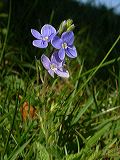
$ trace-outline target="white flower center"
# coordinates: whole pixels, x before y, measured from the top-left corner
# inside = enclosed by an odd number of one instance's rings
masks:
[[[51,65],[50,63],[50,69],[54,71],[58,70],[57,69],[56,65],[52,63]]]
[[[47,36],[42,38],[44,39],[43,40],[47,41],[49,37]]]
[[[64,42],[62,45],[62,46],[63,49],[67,49],[68,45],[67,47],[67,43]]]

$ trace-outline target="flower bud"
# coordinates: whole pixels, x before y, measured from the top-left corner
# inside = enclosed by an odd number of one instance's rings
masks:
[[[73,21],[72,19],[68,19],[67,22],[67,28],[68,28],[72,25]]]
[[[65,20],[61,23],[58,31],[59,35],[60,35],[64,32],[68,31],[72,31],[75,27],[73,23],[73,20],[71,19],[67,19],[69,20]]]
[[[58,31],[60,35],[65,31],[67,30],[67,21],[65,19],[60,25],[59,30]]]
[[[71,31],[74,30],[75,27],[73,23],[71,26],[67,28],[67,31]]]

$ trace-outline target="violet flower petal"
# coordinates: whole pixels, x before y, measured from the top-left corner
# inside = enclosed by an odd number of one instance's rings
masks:
[[[62,39],[57,36],[56,36],[52,39],[51,43],[54,48],[59,49],[62,47],[62,43],[63,43]]]
[[[77,52],[75,47],[73,46],[72,48],[68,47],[65,51],[67,56],[71,58],[76,58],[77,56]]]
[[[67,32],[64,32],[61,37],[63,41],[67,43],[67,45],[73,45],[74,39],[74,33],[71,31]]]
[[[31,29],[31,32],[34,37],[38,39],[42,39],[42,35],[36,30],[35,29]]]
[[[33,42],[33,46],[40,48],[46,48],[48,46],[48,42],[41,40],[34,40]]]
[[[41,57],[41,61],[43,65],[45,68],[45,69],[50,70],[50,61],[48,57],[43,54]]]
[[[51,56],[51,62],[56,64],[62,66],[62,62],[58,55],[58,51],[55,51]]]
[[[61,77],[68,78],[69,78],[69,73],[66,69],[66,71],[62,71],[58,69],[58,70],[55,71],[56,74]]]
[[[49,71],[48,69],[48,73],[54,78],[54,71],[50,69]]]
[[[65,56],[65,50],[62,48],[58,51],[58,55],[62,62],[64,60]]]
[[[56,29],[52,26],[48,24],[44,25],[41,29],[41,33],[43,37],[48,37],[48,41],[50,41],[56,33]]]

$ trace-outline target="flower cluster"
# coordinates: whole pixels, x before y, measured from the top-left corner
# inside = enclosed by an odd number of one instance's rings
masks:
[[[47,48],[49,42],[53,46],[54,50],[52,54],[50,59],[45,55],[43,54],[41,57],[41,61],[43,65],[48,72],[52,77],[54,77],[54,73],[61,77],[68,78],[69,76],[69,72],[64,68],[65,62],[65,55],[66,55],[71,58],[73,58],[77,57],[77,52],[75,46],[73,45],[74,41],[74,34],[72,30],[74,26],[69,19],[68,21],[63,21],[60,26],[58,31],[52,26],[48,24],[46,24],[41,28],[41,32],[40,33],[36,30],[35,29],[31,29],[31,31],[32,35],[37,39],[33,40],[33,46],[40,48]]]

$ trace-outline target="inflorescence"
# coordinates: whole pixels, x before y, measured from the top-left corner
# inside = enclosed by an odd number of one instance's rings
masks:
[[[43,54],[41,57],[41,61],[44,67],[52,77],[54,77],[54,73],[61,77],[68,78],[69,76],[69,72],[64,68],[65,64],[65,55],[66,55],[71,58],[76,58],[77,56],[77,52],[75,47],[73,43],[74,43],[74,34],[73,32],[74,24],[72,24],[72,20],[68,19],[70,20],[64,21],[62,22],[60,26],[58,31],[52,26],[48,24],[45,24],[41,29],[41,33],[34,29],[31,29],[32,36],[33,35],[36,39],[37,40],[33,40],[33,46],[40,48],[46,48],[48,47],[48,43],[50,43],[54,49],[50,59],[45,55]]]

